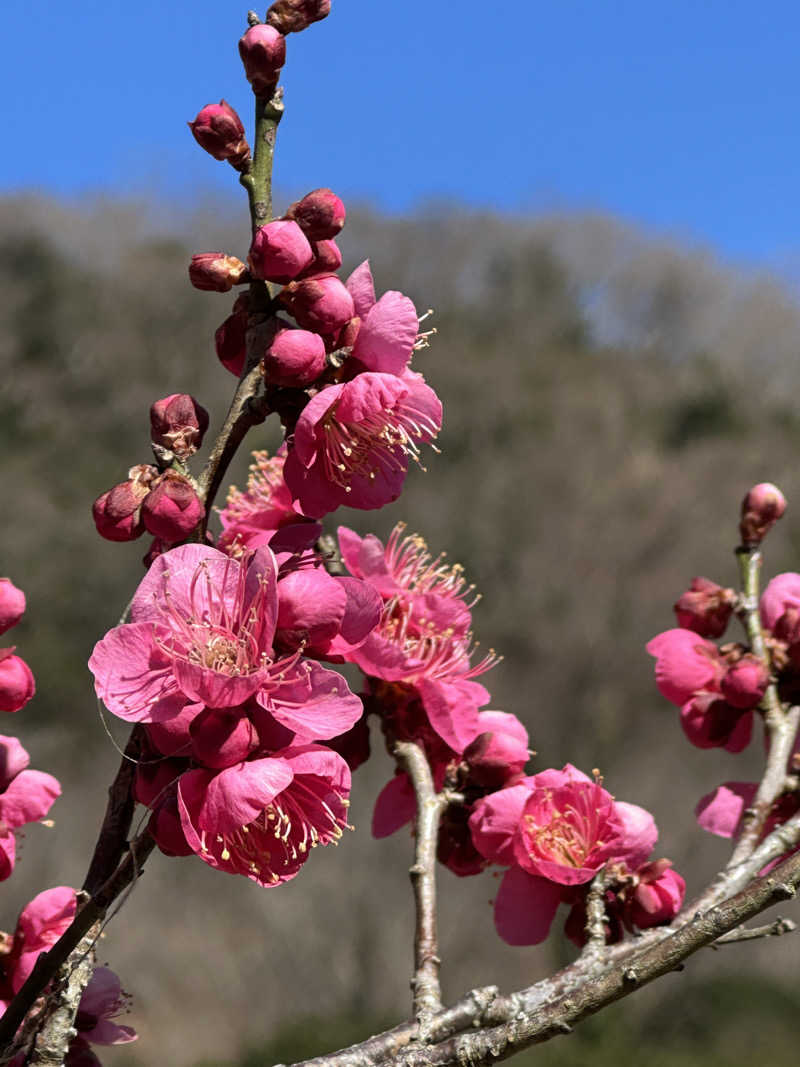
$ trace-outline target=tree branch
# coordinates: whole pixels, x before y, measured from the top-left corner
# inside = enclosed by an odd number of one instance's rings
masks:
[[[413,742],[401,741],[394,744],[394,755],[411,780],[416,797],[417,809],[415,824],[415,860],[409,871],[414,892],[416,913],[415,936],[415,973],[411,983],[414,994],[414,1013],[419,1025],[419,1040],[426,1041],[433,1016],[441,1009],[437,925],[435,868],[439,825],[442,814],[451,800],[446,790],[436,794],[429,763],[422,748]]]

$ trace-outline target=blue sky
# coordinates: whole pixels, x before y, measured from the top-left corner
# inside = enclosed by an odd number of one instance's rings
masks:
[[[766,262],[797,258],[800,242],[798,221],[800,8],[786,0],[534,0],[416,0],[333,0],[333,15],[290,41],[286,71],[287,113],[280,131],[276,178],[280,186],[300,193],[321,184],[395,212],[438,198],[514,211],[597,208],[717,248],[726,256]],[[6,106],[0,192],[31,188],[69,195],[90,191],[127,194],[153,189],[173,198],[226,187],[237,197],[233,171],[203,154],[184,125],[206,103],[224,97],[249,119],[251,100],[235,45],[245,26],[246,5],[227,1],[142,0],[132,3],[79,1],[35,9],[19,0],[4,0],[0,89]]]

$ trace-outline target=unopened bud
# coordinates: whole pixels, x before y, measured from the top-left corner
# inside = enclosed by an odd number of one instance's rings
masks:
[[[733,590],[724,588],[704,577],[694,577],[688,590],[683,593],[674,606],[678,624],[681,628],[690,630],[704,637],[711,638],[719,638],[725,632],[734,606],[735,594]]]
[[[209,424],[209,414],[192,396],[185,394],[173,394],[154,403],[150,410],[151,437],[152,443],[167,449],[180,458],[186,458],[194,454],[200,446]]]
[[[326,348],[323,338],[317,333],[300,329],[284,329],[277,334],[262,360],[262,371],[268,383],[280,386],[293,387],[304,387],[315,381],[322,373],[326,365]]]
[[[193,719],[189,728],[192,741],[192,752],[196,759],[204,766],[216,769],[226,768],[242,762],[260,743],[255,728],[249,718],[238,709],[224,709],[206,708]]]
[[[748,492],[742,503],[740,530],[743,547],[757,547],[772,527],[784,514],[786,507],[786,500],[781,491],[771,483],[759,483]]]
[[[286,57],[286,43],[284,35],[271,25],[257,24],[249,29],[240,40],[238,45],[246,76],[256,96],[270,96],[274,90]]]
[[[733,707],[743,710],[754,708],[759,704],[769,683],[769,672],[760,658],[750,653],[747,653],[729,667],[720,684],[722,694],[727,702]]]
[[[35,683],[33,675],[26,662],[14,654],[14,648],[0,650],[0,711],[7,712],[16,712],[22,709],[35,694]]]
[[[266,20],[269,25],[275,28],[281,33],[299,32],[307,28],[311,24],[324,18],[330,13],[331,5],[331,0],[275,0],[267,12]]]
[[[339,270],[342,264],[342,256],[341,252],[333,239],[326,239],[314,242],[311,245],[314,256],[311,262],[298,277],[298,280],[320,274],[335,273]]]
[[[243,169],[250,160],[250,149],[245,137],[244,127],[236,111],[223,100],[218,104],[209,104],[202,109],[193,121],[188,124],[197,142],[217,160],[227,160],[238,170]]]
[[[329,274],[291,283],[282,291],[280,299],[302,328],[325,334],[333,334],[354,316],[354,305],[352,297],[337,275]]]
[[[328,188],[321,188],[311,192],[300,200],[291,205],[286,214],[286,218],[295,220],[310,240],[319,241],[333,238],[340,232],[344,225],[346,213],[343,201]]]
[[[25,612],[26,604],[25,594],[13,584],[9,578],[0,578],[0,635],[17,624]]]
[[[193,254],[188,270],[191,283],[197,289],[206,291],[227,292],[234,286],[246,280],[247,266],[237,258],[221,252],[207,252]]]
[[[142,504],[142,519],[146,529],[156,537],[173,544],[182,540],[193,531],[204,515],[203,505],[189,480],[174,470],[166,470],[156,481],[153,488],[148,494]]]
[[[136,539],[144,532],[144,526],[141,520],[141,505],[158,473],[157,469],[150,465],[139,465],[129,470],[129,480],[119,484],[97,498],[93,505],[92,514],[98,533],[106,539],[116,542],[124,542]]]
[[[218,328],[215,333],[215,348],[217,356],[223,366],[237,377],[240,377],[245,364],[246,356],[246,334],[248,323],[249,294],[243,292],[234,303],[233,312]]]
[[[290,220],[276,220],[259,228],[254,236],[249,255],[249,264],[255,277],[276,283],[285,284],[296,278],[312,261],[314,256],[310,243],[297,223]]]

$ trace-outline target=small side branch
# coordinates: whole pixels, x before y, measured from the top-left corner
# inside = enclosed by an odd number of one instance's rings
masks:
[[[797,925],[794,921],[780,917],[773,922],[762,926],[749,928],[743,927],[733,930],[717,939],[710,947],[714,949],[721,945],[737,943],[750,940],[781,936],[793,932],[797,929]]]
[[[440,819],[450,800],[448,792],[436,793],[428,760],[420,746],[411,742],[397,742],[394,747],[394,755],[411,780],[417,801],[415,860],[410,869],[410,876],[414,892],[416,913],[415,938],[415,973],[412,982],[414,997],[414,1013],[419,1026],[419,1041],[427,1042],[432,1019],[441,1009],[437,923],[435,870],[438,833]]]
[[[29,1063],[35,1067],[59,1067],[64,1061],[74,1032],[74,1023],[82,995],[92,976],[95,961],[94,946],[101,927],[97,923],[84,936],[75,950],[74,957],[64,963],[56,976],[53,986],[53,991],[47,999],[43,1013],[44,1021],[35,1039]]]

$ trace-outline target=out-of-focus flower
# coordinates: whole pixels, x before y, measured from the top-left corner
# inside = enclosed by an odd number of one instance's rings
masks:
[[[4,633],[18,623],[24,614],[26,607],[26,601],[24,592],[16,587],[9,578],[0,578],[0,634]]]
[[[770,529],[783,516],[787,505],[785,497],[779,489],[771,483],[760,483],[749,490],[742,503],[741,511],[740,532],[743,546],[752,548],[758,546]]]
[[[674,606],[679,626],[692,631],[706,638],[719,638],[724,634],[733,610],[735,595],[734,590],[724,588],[704,577],[695,577],[691,583],[690,589],[682,594]]]

